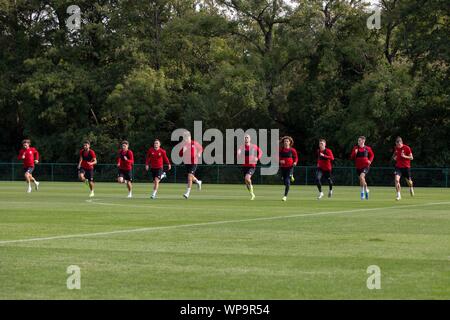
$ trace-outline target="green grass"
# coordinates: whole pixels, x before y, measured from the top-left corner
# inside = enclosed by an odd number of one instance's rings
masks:
[[[193,190],[190,199],[186,201],[181,196],[185,189],[184,185],[162,184],[158,201],[147,199],[151,188],[150,184],[136,184],[133,199],[126,199],[126,187],[115,184],[97,184],[96,199],[91,203],[87,202],[87,188],[80,183],[42,183],[40,192],[25,194],[25,183],[1,182],[0,190],[0,299],[450,299],[450,189],[417,189],[414,199],[404,189],[402,202],[396,202],[393,188],[372,188],[370,201],[359,201],[359,187],[336,187],[334,198],[317,201],[315,187],[293,186],[287,203],[281,201],[283,186],[255,186],[256,201],[248,201],[248,193],[243,185],[205,185],[201,192]],[[370,264],[381,267],[381,290],[367,290],[367,268]],[[68,290],[66,268],[74,264],[81,268],[81,290]],[[24,242],[4,242],[10,240],[34,239],[47,237],[57,238]],[[122,230],[135,230],[122,233],[107,233]]]

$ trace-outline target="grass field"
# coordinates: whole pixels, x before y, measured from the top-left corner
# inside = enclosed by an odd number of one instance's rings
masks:
[[[0,182],[0,299],[450,299],[450,189],[417,189],[414,199],[404,189],[402,202],[396,202],[393,188],[371,188],[371,200],[359,201],[359,187],[336,187],[333,199],[316,200],[316,189],[311,186],[294,186],[286,204],[281,201],[283,186],[255,186],[256,201],[248,201],[248,193],[243,185],[205,185],[201,192],[193,190],[190,199],[186,201],[181,196],[185,189],[184,185],[162,184],[158,200],[148,200],[151,184],[136,184],[133,199],[126,199],[126,187],[115,184],[97,184],[96,199],[88,202],[86,186],[76,183],[42,183],[40,192],[25,194],[25,183]],[[81,290],[68,290],[66,268],[75,264],[81,268]],[[369,265],[378,265],[381,270],[381,290],[369,290],[366,285]]]

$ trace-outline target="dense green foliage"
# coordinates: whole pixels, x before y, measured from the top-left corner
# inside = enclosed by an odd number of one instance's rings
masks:
[[[44,155],[43,161],[75,161],[82,139],[90,138],[103,163],[111,161],[120,139],[127,138],[140,159],[154,137],[159,137],[170,150],[170,133],[177,127],[191,128],[194,120],[204,120],[203,128],[279,128],[282,133],[294,136],[304,164],[313,163],[316,138],[326,137],[338,158],[345,159],[357,136],[363,134],[376,152],[376,165],[388,165],[395,136],[401,134],[414,151],[417,166],[445,166],[450,162],[449,39],[449,8],[447,0],[381,0],[381,30],[369,30],[365,22],[371,14],[363,1],[311,0],[284,1],[280,0],[156,0],[76,1],[0,0],[0,110],[1,114],[0,161],[13,160],[22,138],[29,136]],[[67,6],[77,4],[81,9],[82,22],[80,30],[70,31],[66,26]]]

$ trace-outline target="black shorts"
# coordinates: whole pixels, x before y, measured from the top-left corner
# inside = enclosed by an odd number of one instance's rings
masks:
[[[157,177],[160,181],[161,179],[161,177],[164,171],[163,172],[163,168],[158,168],[160,169],[151,169],[151,175],[152,173],[153,182]]]
[[[402,176],[408,179],[409,180],[411,180],[412,176],[411,173],[411,169],[409,168],[401,168],[395,167],[394,174],[399,176],[402,177]]]
[[[293,167],[285,167],[287,168],[280,167],[281,171],[281,173],[283,180],[289,178],[293,175]]]
[[[332,178],[331,173],[331,171],[327,171],[320,169],[322,168],[317,168],[316,174],[316,178],[317,180],[321,180],[323,178],[327,179],[331,179]]]
[[[369,171],[369,167],[367,167],[360,169],[356,169],[357,175],[360,176],[362,172],[363,173],[366,175],[367,175]]]
[[[195,175],[197,168],[197,164],[185,164],[186,172],[186,174],[191,174]]]
[[[123,170],[119,169],[118,176],[119,177],[121,177],[126,181],[132,182],[133,180],[132,170],[128,171],[127,170]]]
[[[86,180],[87,179],[89,181],[94,181],[94,171],[93,169],[89,170],[86,170],[82,168],[81,168],[78,170],[79,174],[83,174]]]
[[[36,167],[24,167],[24,173],[27,173],[32,174],[35,168]]]
[[[242,167],[242,172],[244,176],[248,175],[252,176],[255,173],[256,169],[255,167]]]

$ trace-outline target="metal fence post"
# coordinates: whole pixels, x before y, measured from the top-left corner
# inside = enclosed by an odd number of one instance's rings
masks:
[[[11,181],[14,181],[15,179],[15,175],[14,168],[15,170],[14,163],[11,163],[11,171],[12,175],[11,177]]]
[[[354,186],[354,170],[350,169],[351,173],[351,185]]]
[[[217,184],[219,184],[220,180],[219,182],[220,174],[220,166],[219,165],[215,165],[217,166]]]
[[[308,168],[306,165],[305,170],[305,185],[308,185]]]
[[[51,167],[51,181],[54,182],[54,165],[52,162]]]
[[[445,175],[445,187],[448,188],[448,176],[449,170],[447,167],[444,171]]]
[[[174,183],[176,183],[177,179],[177,165],[174,165]]]

